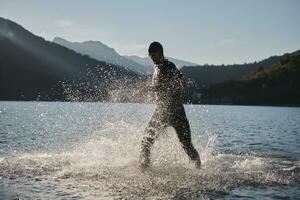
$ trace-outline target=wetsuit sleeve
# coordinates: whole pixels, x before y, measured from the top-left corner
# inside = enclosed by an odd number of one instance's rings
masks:
[[[182,79],[183,77],[183,76],[182,72],[177,69],[175,70],[177,70],[176,75],[178,78]]]
[[[174,64],[173,72],[173,76],[177,79],[183,79],[183,75],[181,71],[177,69],[175,65]]]

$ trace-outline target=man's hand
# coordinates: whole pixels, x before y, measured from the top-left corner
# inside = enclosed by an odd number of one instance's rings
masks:
[[[187,87],[188,83],[188,81],[186,79],[182,78],[180,78],[180,82],[182,87],[184,88]]]
[[[159,91],[161,87],[158,85],[150,85],[152,86],[148,86],[148,91],[155,92]]]
[[[161,87],[157,85],[149,85],[144,87],[138,91],[139,94],[144,93],[151,92],[155,92],[159,91]]]

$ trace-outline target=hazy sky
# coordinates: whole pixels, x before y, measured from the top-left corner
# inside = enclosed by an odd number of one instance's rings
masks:
[[[0,16],[15,21],[33,33],[41,36],[48,40],[52,40],[57,36],[73,41],[98,40],[113,48],[122,55],[130,55],[147,56],[147,49],[150,41],[160,41],[165,48],[165,55],[201,64],[207,63],[212,64],[222,64],[252,62],[274,55],[278,55],[300,49],[300,0],[170,0],[59,0],[0,0]]]

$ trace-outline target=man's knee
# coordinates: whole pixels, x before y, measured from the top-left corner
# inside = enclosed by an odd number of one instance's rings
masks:
[[[144,147],[151,146],[154,142],[157,132],[156,128],[152,126],[152,125],[150,122],[149,124],[146,128],[144,132],[144,137],[142,139],[142,146]]]
[[[143,137],[142,141],[142,145],[143,147],[147,146],[151,146],[154,142],[154,137],[144,136],[146,137]]]

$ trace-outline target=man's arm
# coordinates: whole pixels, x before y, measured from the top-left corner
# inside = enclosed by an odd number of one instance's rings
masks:
[[[187,87],[188,83],[187,78],[186,80],[183,76],[179,78],[179,80],[181,84],[181,85],[183,88]]]
[[[160,90],[161,88],[161,86],[159,85],[150,85],[149,87],[148,85],[148,90],[154,92],[156,92]]]
[[[148,85],[144,87],[138,92],[141,93],[145,93],[150,91],[151,92],[156,92],[160,90],[161,88],[161,86],[159,85]]]
[[[188,82],[186,78],[185,78],[180,70],[176,69],[176,75],[178,80],[179,80],[182,87],[183,88],[185,88],[188,84]]]

